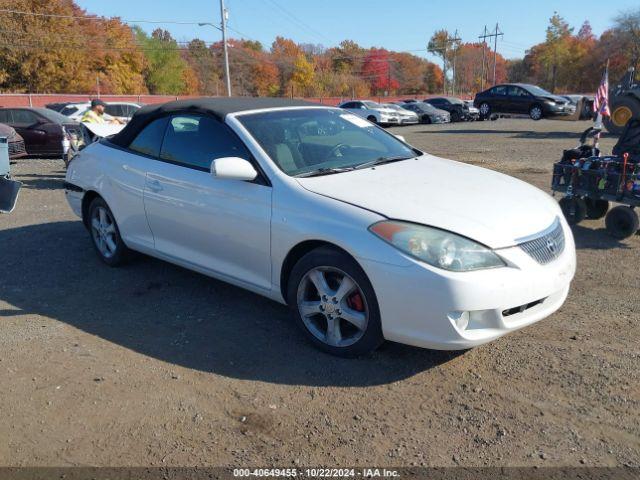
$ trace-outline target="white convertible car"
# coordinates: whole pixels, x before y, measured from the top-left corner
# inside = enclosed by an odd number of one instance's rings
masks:
[[[121,264],[132,249],[234,284],[289,305],[300,326],[317,346],[335,355],[352,356],[373,351],[385,339],[433,349],[465,349],[479,345],[547,317],[563,304],[575,271],[575,249],[572,235],[556,202],[550,196],[528,184],[502,174],[425,154],[366,120],[340,109],[298,101],[251,98],[186,100],[142,108],[121,133],[87,147],[72,160],[67,171],[67,199],[88,230],[97,253],[108,266]]]

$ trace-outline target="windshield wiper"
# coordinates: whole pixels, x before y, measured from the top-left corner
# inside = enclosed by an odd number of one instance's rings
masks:
[[[341,168],[321,168],[307,172],[295,175],[296,178],[303,178],[310,177],[327,175],[341,173],[354,170],[354,167],[343,167]]]
[[[372,161],[366,162],[358,165],[353,168],[356,169],[362,169],[378,165],[395,162],[399,161],[408,160],[416,157],[410,156],[411,157],[403,156],[391,156],[387,157],[380,157]]]

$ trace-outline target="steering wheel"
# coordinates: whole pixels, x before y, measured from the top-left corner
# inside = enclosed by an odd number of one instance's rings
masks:
[[[346,144],[340,143],[336,145],[330,150],[330,151],[327,156],[326,159],[330,159],[337,156],[336,154],[343,148],[350,148],[350,146]]]

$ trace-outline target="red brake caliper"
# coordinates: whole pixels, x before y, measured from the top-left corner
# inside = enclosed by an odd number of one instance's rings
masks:
[[[348,296],[347,302],[348,306],[353,309],[360,312],[364,311],[364,303],[362,298],[359,292],[354,292],[349,298]]]

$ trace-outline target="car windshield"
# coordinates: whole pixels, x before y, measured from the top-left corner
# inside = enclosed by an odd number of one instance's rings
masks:
[[[528,85],[524,88],[532,94],[538,96],[553,96],[553,94],[547,91],[540,87],[533,85]]]
[[[427,112],[434,112],[437,110],[436,107],[435,107],[429,103],[416,103],[417,107],[422,111]]]
[[[375,102],[371,101],[363,101],[362,103],[366,105],[367,107],[372,108],[381,108],[381,105]]]
[[[49,120],[49,121],[60,124],[72,122],[68,117],[57,112],[47,109],[33,109],[41,115]]]
[[[418,151],[414,150],[386,131],[355,115],[336,109],[314,108],[276,111],[239,115],[238,119],[282,171],[291,176],[302,176],[312,174],[336,173],[372,162],[395,161],[415,157]]]

